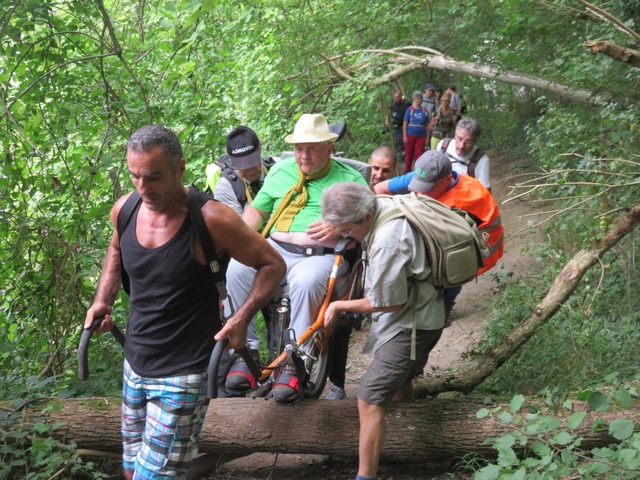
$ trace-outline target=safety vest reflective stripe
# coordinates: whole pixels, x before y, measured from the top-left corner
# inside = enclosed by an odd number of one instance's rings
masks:
[[[487,225],[488,224],[486,224],[481,227],[478,228],[482,232],[487,232],[501,225],[501,219],[499,215],[494,221]]]
[[[493,255],[503,243],[504,235],[503,233],[498,240],[493,243],[488,244],[491,255]]]

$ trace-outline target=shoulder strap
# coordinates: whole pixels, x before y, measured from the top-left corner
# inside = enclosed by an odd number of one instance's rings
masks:
[[[210,272],[219,294],[220,301],[227,298],[227,292],[225,282],[225,270],[218,260],[217,254],[199,204],[197,198],[199,191],[195,185],[192,185],[187,196],[186,202],[190,218],[195,229],[204,252],[205,257],[209,266]]]
[[[443,140],[442,146],[441,147],[441,151],[445,154],[451,141],[451,138],[447,137],[446,136]]]
[[[118,214],[116,227],[119,240],[120,241],[122,234],[130,222],[134,212],[141,200],[141,197],[136,189],[132,193],[122,206]],[[130,292],[130,283],[128,274],[123,266],[122,255],[120,250],[120,262],[121,280],[123,288],[128,296]]]
[[[222,171],[221,174],[231,185],[233,189],[234,193],[242,208],[246,205],[247,201],[248,201],[246,193],[246,187],[244,182],[231,166],[225,166]]]
[[[224,167],[231,166],[231,160],[227,154],[226,153],[222,155],[219,158],[213,162],[218,165],[222,169],[224,169]]]
[[[381,226],[387,222],[393,219],[403,216],[402,212],[396,207],[391,207],[381,213],[377,211],[376,217],[373,219],[371,228],[367,243],[367,249],[366,253],[368,259],[369,255],[369,250],[373,242],[375,235]],[[379,194],[375,198],[387,198],[391,199],[394,197],[391,195]]]
[[[484,155],[485,153],[483,149],[479,148],[478,148],[469,161],[467,174],[470,176],[475,178],[475,169],[478,162]]]

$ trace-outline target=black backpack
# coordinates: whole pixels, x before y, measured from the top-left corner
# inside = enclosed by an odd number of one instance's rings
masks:
[[[231,185],[238,201],[243,209],[247,202],[246,188],[244,182],[237,173],[232,166],[231,160],[227,154],[224,154],[214,162],[221,170],[220,175],[226,179]],[[263,164],[267,171],[275,164],[275,160],[270,157],[268,158],[261,158]]]

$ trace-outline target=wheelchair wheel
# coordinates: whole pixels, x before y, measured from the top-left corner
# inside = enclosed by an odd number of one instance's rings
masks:
[[[303,360],[309,376],[306,387],[305,393],[305,397],[316,399],[320,397],[326,384],[328,374],[329,358],[329,343],[324,331],[320,331],[315,335],[302,347],[301,352],[303,352]]]

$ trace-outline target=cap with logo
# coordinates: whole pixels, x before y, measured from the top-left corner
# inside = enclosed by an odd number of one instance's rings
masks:
[[[420,193],[425,193],[431,190],[437,181],[448,177],[452,172],[452,168],[451,161],[444,153],[437,150],[429,150],[419,157],[415,164],[414,171],[414,175],[408,186],[408,189]]]
[[[243,170],[255,167],[261,163],[261,157],[260,140],[253,130],[245,126],[241,125],[232,130],[227,136],[226,141],[226,154],[230,157],[233,167],[238,170]]]

